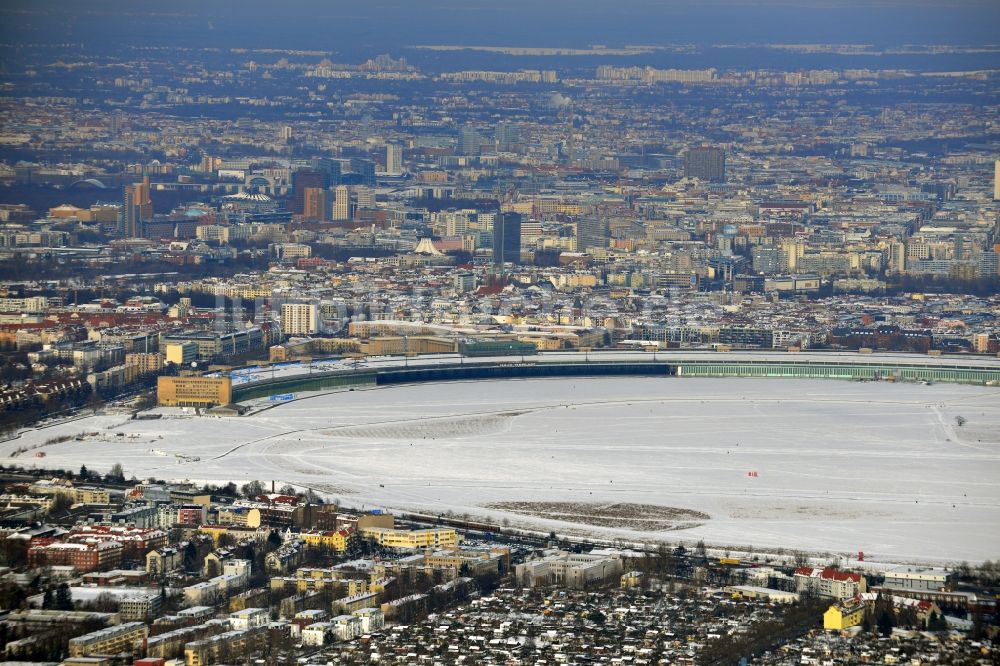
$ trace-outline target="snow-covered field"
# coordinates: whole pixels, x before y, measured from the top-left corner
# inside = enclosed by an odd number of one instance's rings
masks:
[[[633,503],[699,511],[711,517],[687,529],[651,533],[595,526],[591,531],[610,537],[696,541],[725,546],[857,553],[888,560],[946,561],[996,559],[1000,547],[1000,389],[969,386],[868,383],[774,379],[587,378],[438,383],[316,395],[242,418],[195,417],[170,411],[159,421],[129,421],[120,416],[98,416],[26,434],[0,446],[3,457],[20,447],[29,448],[11,462],[77,469],[82,464],[104,471],[117,461],[138,477],[244,482],[252,478],[313,487],[348,505],[489,516],[546,530],[572,527],[567,523],[483,508],[501,502]],[[58,436],[100,432],[75,441],[32,448]]]

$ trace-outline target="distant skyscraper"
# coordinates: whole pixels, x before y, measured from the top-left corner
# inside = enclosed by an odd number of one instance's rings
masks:
[[[577,251],[581,252],[585,252],[592,248],[607,248],[608,228],[606,219],[595,217],[586,217],[579,220],[576,224]]]
[[[537,221],[522,221],[521,226],[521,240],[522,248],[536,248],[538,239],[543,236],[543,232],[541,222]]]
[[[398,175],[402,173],[402,147],[396,144],[386,144],[386,173],[389,175]]]
[[[125,185],[123,188],[123,201],[122,206],[120,231],[123,238],[133,238],[138,224],[137,219],[137,213],[135,203],[135,194],[133,185]]]
[[[324,221],[330,220],[330,207],[328,203],[328,190],[308,187],[304,191],[304,202],[303,215],[307,220]]]
[[[327,157],[315,157],[310,160],[310,165],[313,170],[324,172],[329,176],[329,186],[333,186],[340,183],[342,172],[341,162]]]
[[[493,257],[495,265],[500,265],[504,263],[519,263],[521,246],[521,215],[516,213],[505,213],[495,216],[493,224]]]
[[[464,156],[479,156],[481,148],[482,141],[481,137],[477,131],[470,127],[464,127],[460,130],[457,147],[457,154]]]
[[[515,151],[520,141],[518,126],[507,122],[501,122],[497,124],[496,133],[496,147],[499,152],[510,152]]]
[[[725,154],[722,149],[710,147],[695,147],[688,150],[684,157],[684,174],[686,178],[695,178],[715,182],[725,182]]]
[[[996,160],[994,167],[994,181],[993,200],[1000,200],[1000,160]]]
[[[305,190],[309,188],[326,190],[330,185],[330,175],[326,172],[314,169],[299,169],[292,174],[292,196],[291,213],[303,215],[305,207]]]
[[[374,189],[364,186],[357,186],[354,192],[358,209],[374,209],[376,200]]]
[[[122,131],[124,123],[124,115],[121,109],[117,109],[111,114],[110,125],[110,132],[113,138],[118,138]]]
[[[317,320],[317,308],[316,304],[294,303],[283,303],[280,311],[282,332],[286,335],[308,335],[316,333],[318,329]]]
[[[142,221],[151,219],[153,214],[153,208],[150,195],[150,186],[148,176],[144,176],[142,182],[125,185],[123,189],[122,228],[122,235],[126,238],[137,238],[142,237]]]
[[[788,257],[781,247],[772,245],[758,245],[753,247],[752,254],[752,270],[757,274],[765,274],[770,275],[788,271]]]
[[[904,273],[906,268],[906,246],[904,242],[894,241],[889,244],[889,259],[888,272],[898,274]]]
[[[335,188],[335,197],[333,207],[333,220],[338,221],[351,220],[350,194],[350,190],[348,186],[344,185],[340,185]]]
[[[351,166],[353,171],[359,175],[360,184],[371,187],[374,187],[376,183],[375,174],[375,165],[371,160],[355,158],[351,160]]]

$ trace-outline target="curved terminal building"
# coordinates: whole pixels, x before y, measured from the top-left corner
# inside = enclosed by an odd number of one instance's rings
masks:
[[[939,382],[979,385],[1000,385],[1000,359],[988,357],[939,357],[910,354],[867,354],[848,352],[807,352],[803,353],[682,351],[666,352],[601,351],[597,352],[555,352],[527,355],[508,355],[468,359],[451,353],[418,358],[396,357],[376,358],[365,361],[323,361],[282,364],[266,367],[240,369],[232,373],[234,402],[303,391],[321,391],[346,387],[387,385],[418,382],[483,379],[608,376],[733,377]]]

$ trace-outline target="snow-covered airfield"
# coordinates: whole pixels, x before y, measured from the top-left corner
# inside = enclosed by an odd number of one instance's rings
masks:
[[[958,385],[782,379],[737,379],[624,377],[539,379],[434,383],[309,395],[245,417],[210,417],[165,410],[161,420],[128,420],[128,416],[96,416],[37,431],[0,445],[0,457],[27,447],[12,463],[78,470],[81,464],[104,471],[117,461],[138,477],[219,482],[258,479],[311,487],[347,505],[468,514],[546,530],[584,531],[625,539],[703,541],[721,547],[866,553],[869,558],[904,561],[947,561],[995,559],[1000,547],[1000,388]],[[650,504],[708,514],[653,531],[584,525],[585,519],[538,518],[529,503]],[[520,514],[486,507],[501,502],[524,503]],[[83,433],[100,433],[64,443],[43,445],[49,439]]]

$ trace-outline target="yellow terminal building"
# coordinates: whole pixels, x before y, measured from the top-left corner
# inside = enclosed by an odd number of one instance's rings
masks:
[[[157,397],[159,406],[206,407],[226,405],[232,403],[232,383],[229,377],[184,377],[160,376],[157,383]]]

